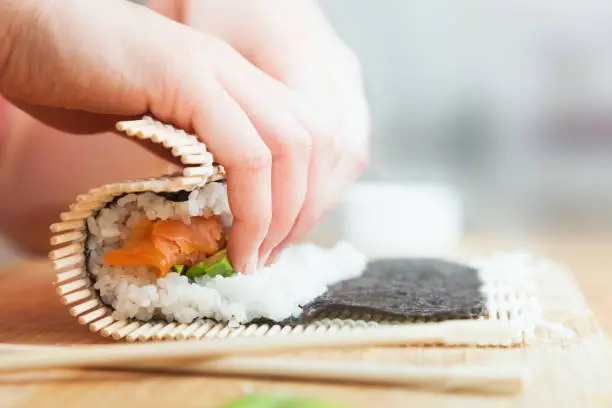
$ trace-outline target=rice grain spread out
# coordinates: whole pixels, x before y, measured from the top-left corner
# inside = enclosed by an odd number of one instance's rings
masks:
[[[174,201],[152,192],[127,194],[87,219],[88,239],[88,268],[95,281],[94,288],[99,291],[102,301],[113,307],[115,319],[134,319],[147,321],[155,319],[188,323],[200,318],[207,318],[234,323],[244,323],[261,318],[280,321],[301,315],[301,307],[325,292],[329,286],[341,281],[360,276],[366,268],[367,259],[346,242],[340,242],[330,249],[322,248],[309,243],[295,245],[286,249],[275,264],[261,269],[251,274],[238,274],[226,278],[219,276],[212,278],[205,276],[190,279],[173,271],[159,279],[154,268],[147,266],[107,266],[102,257],[111,250],[120,248],[128,237],[132,227],[145,217],[151,220],[180,220],[189,225],[191,216],[219,216],[225,228],[229,228],[232,221],[225,183],[214,182],[190,192],[186,201]]]

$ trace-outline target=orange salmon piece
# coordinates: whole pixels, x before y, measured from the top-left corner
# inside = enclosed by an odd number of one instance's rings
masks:
[[[189,225],[176,220],[163,220],[151,221],[147,219],[142,220],[133,227],[127,240],[122,248],[111,251],[104,256],[105,264],[112,266],[134,266],[147,265],[157,268],[159,277],[166,276],[173,266],[179,264],[191,266],[222,249],[225,245],[225,239],[220,222],[215,218],[193,217]]]

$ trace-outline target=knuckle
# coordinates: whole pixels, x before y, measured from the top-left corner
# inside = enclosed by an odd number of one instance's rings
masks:
[[[305,130],[297,129],[293,129],[289,130],[285,129],[277,131],[275,137],[270,141],[270,146],[273,151],[273,155],[277,158],[282,157],[300,157],[309,155],[313,148],[313,141],[309,134]]]
[[[327,121],[316,131],[313,137],[313,148],[317,154],[326,154],[341,155],[346,147],[347,146],[343,146],[342,134],[339,132],[337,127]]]
[[[237,164],[239,166],[252,171],[258,171],[267,169],[271,167],[272,161],[272,157],[271,153],[268,149],[264,148],[259,148],[255,149],[251,149],[245,151]]]
[[[310,153],[313,148],[313,141],[311,137],[305,132],[298,132],[292,140],[295,149],[301,152]]]
[[[313,148],[313,142],[311,138],[306,131],[293,131],[291,135],[284,144],[284,150],[289,153],[293,155],[309,155]]]

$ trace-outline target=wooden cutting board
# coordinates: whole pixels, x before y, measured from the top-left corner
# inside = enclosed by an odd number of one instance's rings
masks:
[[[538,283],[544,313],[551,326],[538,329],[537,338],[529,347],[510,349],[446,348],[371,348],[349,352],[335,351],[299,353],[300,357],[341,360],[353,360],[434,365],[478,364],[501,365],[519,362],[531,370],[532,380],[523,394],[515,397],[500,397],[433,393],[403,388],[311,383],[202,376],[122,373],[105,371],[58,370],[0,376],[0,406],[5,407],[110,407],[130,406],[165,407],[217,407],[246,393],[265,393],[276,392],[298,396],[306,396],[340,402],[356,407],[446,407],[465,402],[471,407],[612,407],[612,347],[577,283],[575,276],[597,295],[597,304],[604,313],[612,311],[612,296],[603,296],[612,281],[612,273],[598,285],[588,273],[586,265],[592,258],[591,265],[595,265],[596,255],[588,250],[604,246],[579,246],[574,240],[572,252],[556,240],[554,245],[546,247],[539,245],[541,252],[571,264],[573,268],[581,262],[584,269],[575,274],[561,274],[550,281]],[[89,332],[70,317],[54,292],[53,275],[45,260],[18,261],[0,269],[0,342],[27,345],[62,345],[106,343],[112,342]],[[503,247],[488,240],[485,244],[467,245],[457,257],[485,253],[490,249]],[[560,336],[560,328],[568,330],[569,337]]]

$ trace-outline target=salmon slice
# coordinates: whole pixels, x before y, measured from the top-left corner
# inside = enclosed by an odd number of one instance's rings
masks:
[[[111,251],[104,256],[105,263],[110,266],[140,266],[145,265],[157,268],[159,277],[166,276],[172,267],[177,264],[192,266],[223,249],[226,243],[221,224],[216,217],[193,217],[189,225],[177,220],[160,220],[152,221],[144,218],[131,229],[130,235],[122,248]]]

